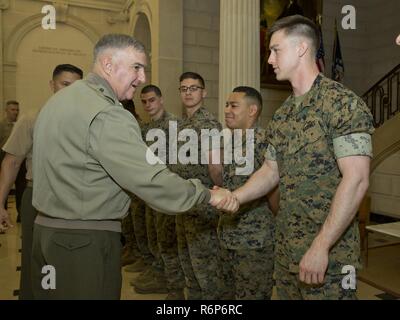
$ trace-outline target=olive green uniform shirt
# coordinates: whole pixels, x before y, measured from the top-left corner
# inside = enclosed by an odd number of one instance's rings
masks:
[[[107,81],[95,74],[89,74],[85,80],[81,80],[58,92],[48,101],[39,114],[34,130],[33,167],[33,205],[42,213],[53,218],[80,221],[119,220],[125,216],[129,209],[130,201],[129,192],[134,193],[158,211],[166,213],[179,213],[187,211],[196,204],[209,201],[210,193],[198,180],[184,180],[170,171],[163,164],[150,165],[146,158],[147,145],[142,140],[140,128],[135,118],[122,107]]]
[[[33,135],[33,130],[37,114],[38,113],[21,116],[16,123],[12,132],[6,143],[3,147],[4,151],[15,156],[22,157],[26,158],[26,179],[30,181],[32,180],[32,157]]]
[[[0,121],[0,165],[5,155],[5,153],[2,147],[3,147],[11,133],[13,128],[14,123],[10,122],[5,118],[1,120]]]
[[[14,124],[13,122],[9,122],[8,120],[4,118],[5,119],[0,120],[0,148],[4,146],[5,142],[6,142],[12,131]]]

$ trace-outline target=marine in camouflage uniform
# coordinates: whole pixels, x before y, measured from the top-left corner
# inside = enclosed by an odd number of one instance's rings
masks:
[[[289,97],[282,106],[278,109],[268,127],[268,140],[270,144],[266,156],[267,160],[277,161],[280,177],[279,187],[281,195],[280,208],[276,223],[275,275],[278,295],[282,299],[355,299],[355,290],[344,290],[341,285],[344,276],[341,272],[344,266],[351,265],[360,269],[360,245],[357,219],[355,218],[329,251],[329,262],[324,284],[319,286],[311,286],[299,281],[299,263],[323,225],[330,211],[332,202],[342,177],[336,160],[348,156],[372,156],[371,135],[374,131],[371,113],[363,101],[351,91],[320,74],[316,78],[310,90],[302,98]]]
[[[182,215],[178,215],[176,218],[177,225],[178,247],[179,256],[186,280],[187,296],[188,300],[196,300],[200,299],[209,300],[213,300],[220,299],[223,295],[222,287],[223,283],[222,266],[220,254],[220,246],[217,234],[218,215],[215,209],[208,205],[202,205]],[[180,164],[170,169],[176,172],[182,177],[186,179],[191,178],[198,178],[207,188],[212,188],[214,184],[209,175],[207,164],[201,164],[200,160],[201,154],[201,129],[217,129],[219,133],[223,128],[216,118],[202,106],[190,117],[184,116],[179,128],[180,133],[185,129],[191,129],[196,131],[198,139],[198,164]],[[183,142],[178,142],[178,151],[182,147]]]
[[[147,234],[142,232],[143,228],[140,227],[140,226],[144,220],[144,205],[143,201],[136,196],[132,194],[131,197],[131,203],[130,208],[128,214],[122,221],[121,225],[122,233],[124,237],[125,241],[124,251],[123,258],[128,258],[127,260],[134,258],[135,260],[141,257],[147,257],[147,264],[152,264],[154,260],[150,253],[145,241],[142,240],[147,238]],[[123,101],[122,103],[125,109],[131,112],[135,117],[140,127],[144,124],[143,123],[140,118],[135,111],[135,107],[132,100],[128,101]],[[137,220],[136,224],[139,225],[139,228],[134,226],[134,221]],[[143,210],[140,208],[143,207]]]
[[[137,246],[137,247],[146,266],[150,266],[154,264],[155,259],[148,246],[145,212],[146,212],[146,207],[145,202],[135,195],[131,194],[130,213],[133,225],[134,237],[132,240],[135,239],[136,243],[131,245],[132,247]]]
[[[129,252],[125,254],[136,259],[141,257],[141,254],[137,245],[137,243],[134,231],[133,221],[131,211],[129,210],[128,214],[122,221],[121,226],[123,237],[124,235],[125,242],[124,251],[125,249]]]
[[[167,282],[167,288],[169,292],[183,292],[185,281],[183,271],[179,260],[178,253],[175,216],[167,215],[156,211],[148,206],[146,206],[146,223],[149,249],[150,249],[159,265],[163,267]],[[168,162],[169,138],[169,122],[172,121],[178,123],[178,118],[174,115],[166,111],[164,111],[161,117],[157,120],[150,121],[142,127],[142,135],[144,140],[149,146],[153,144],[153,141],[146,141],[146,135],[152,128],[160,129],[165,133],[166,141],[166,152],[165,156],[166,162],[169,167]]]
[[[259,300],[271,299],[273,285],[274,249],[274,217],[268,206],[267,199],[264,197],[243,205],[236,214],[220,214],[218,233],[220,239],[226,271],[226,284],[231,287],[229,291],[234,293],[234,298],[238,300],[250,299]],[[246,145],[254,144],[254,170],[258,169],[263,163],[267,146],[265,130],[259,127],[253,127],[254,136],[250,135],[243,136],[241,141],[235,142],[235,150],[241,152],[246,149]],[[224,187],[232,191],[243,185],[248,179],[250,175],[238,175],[236,171],[239,166],[233,160],[231,164],[224,164]]]

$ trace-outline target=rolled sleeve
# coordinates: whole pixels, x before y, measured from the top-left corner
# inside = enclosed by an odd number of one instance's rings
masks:
[[[355,133],[347,135],[338,137],[333,140],[334,152],[337,159],[349,156],[368,156],[372,158],[373,154],[372,153],[372,146],[371,135],[364,133]]]
[[[33,140],[33,126],[35,117],[31,116],[22,116],[17,122],[14,127],[10,136],[5,144],[2,149],[6,152],[13,155],[26,157],[28,153],[32,150]]]

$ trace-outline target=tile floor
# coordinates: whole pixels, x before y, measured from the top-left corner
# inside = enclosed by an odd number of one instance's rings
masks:
[[[20,264],[20,224],[15,224],[14,228],[10,229],[4,234],[0,234],[0,300],[14,300],[18,299],[17,292],[19,285],[19,271],[18,271]],[[130,280],[138,275],[137,273],[128,273],[123,270],[123,282],[121,296],[121,300],[163,300],[167,296],[164,294],[149,294],[147,295],[137,294],[129,284]],[[357,294],[359,299],[372,300],[391,299],[395,298],[385,292],[370,285],[362,281],[358,281],[357,286]],[[13,221],[16,222],[15,205],[13,197],[10,197],[9,205]],[[395,277],[400,277],[399,273],[392,275]],[[276,299],[276,295],[274,292],[273,299]]]

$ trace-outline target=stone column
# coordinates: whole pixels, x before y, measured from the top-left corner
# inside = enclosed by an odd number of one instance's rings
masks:
[[[220,31],[219,76],[219,120],[224,124],[224,107],[227,96],[235,86],[243,85],[250,86],[260,90],[260,33],[260,0],[220,0]]]

